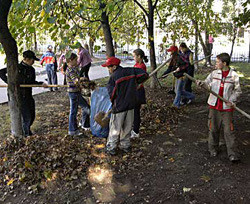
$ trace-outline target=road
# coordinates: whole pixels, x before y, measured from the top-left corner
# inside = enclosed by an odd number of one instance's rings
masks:
[[[108,69],[101,66],[101,62],[97,62],[93,63],[90,69],[89,74],[90,79],[93,80],[109,76]],[[36,70],[37,77],[36,78],[37,81],[42,81],[46,82],[47,75],[44,73],[45,69],[43,66],[43,68],[38,64],[40,63],[36,63],[34,66]],[[0,104],[8,101],[7,96],[7,88],[0,88]],[[47,88],[33,88],[33,95],[49,91],[49,89]],[[63,74],[60,72],[57,73],[58,79],[58,84],[63,84]],[[133,66],[134,61],[126,61],[121,63],[122,66]],[[0,69],[4,67],[5,67],[3,57],[2,59],[0,55]],[[1,85],[5,84],[0,78],[0,85]]]

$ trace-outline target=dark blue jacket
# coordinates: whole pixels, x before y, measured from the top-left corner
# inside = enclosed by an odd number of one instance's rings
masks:
[[[137,96],[137,86],[148,78],[148,75],[144,70],[136,68],[124,68],[120,66],[117,67],[117,68],[110,77],[107,87],[110,97],[112,104],[112,113],[117,113],[133,109],[138,105],[140,104],[140,100]]]

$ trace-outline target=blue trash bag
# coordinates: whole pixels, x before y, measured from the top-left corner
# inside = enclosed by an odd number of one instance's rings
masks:
[[[93,135],[97,137],[108,137],[109,131],[109,127],[102,128],[94,119],[95,115],[100,112],[102,111],[106,113],[111,109],[112,105],[108,92],[107,88],[105,87],[98,87],[100,88],[96,88],[91,95],[91,105],[90,124],[90,128],[92,132]]]

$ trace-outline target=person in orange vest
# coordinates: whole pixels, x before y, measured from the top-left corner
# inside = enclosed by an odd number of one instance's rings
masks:
[[[43,65],[45,62],[45,66],[48,78],[48,84],[52,84],[56,85],[58,84],[57,79],[57,67],[58,67],[55,53],[53,52],[52,51],[52,45],[50,45],[46,48],[48,49],[45,54],[43,54],[40,60],[41,65]],[[59,90],[57,89],[59,88],[54,88],[54,90],[51,86],[50,91]]]

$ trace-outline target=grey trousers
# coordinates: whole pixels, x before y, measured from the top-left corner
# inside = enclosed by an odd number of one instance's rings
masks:
[[[209,111],[209,115],[208,124],[209,132],[208,145],[210,153],[212,153],[219,150],[219,147],[220,131],[222,127],[226,144],[228,156],[235,155],[233,156],[238,156],[237,149],[236,138],[234,132],[234,128],[232,119],[233,117],[233,112],[222,112],[214,109],[210,109]]]
[[[126,149],[130,147],[130,137],[133,123],[134,119],[134,110],[129,110],[127,111],[126,111],[114,114],[111,114],[109,135],[107,142],[107,150],[110,151],[116,149],[119,142],[120,142],[120,148],[122,149]]]

